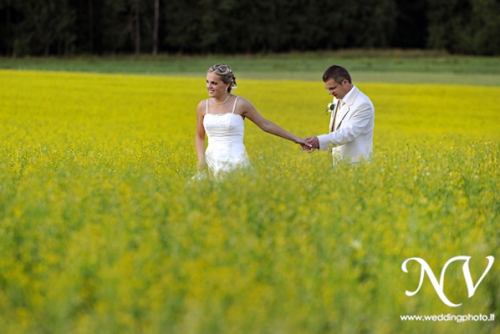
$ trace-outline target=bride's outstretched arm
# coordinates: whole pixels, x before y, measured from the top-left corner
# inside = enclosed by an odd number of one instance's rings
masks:
[[[249,119],[254,123],[261,129],[266,132],[280,137],[286,139],[303,146],[309,146],[305,141],[305,139],[297,136],[287,131],[278,125],[264,118],[249,101],[245,99],[240,99],[243,100],[239,104],[240,110],[242,110],[241,115]]]
[[[197,169],[201,171],[206,168],[206,164],[204,151],[205,147],[205,130],[203,124],[203,120],[205,113],[204,105],[202,100],[198,106],[197,111],[196,131],[195,140],[195,147],[197,155],[198,160]]]

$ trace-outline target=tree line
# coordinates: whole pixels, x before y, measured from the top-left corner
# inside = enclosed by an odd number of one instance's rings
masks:
[[[452,53],[483,55],[500,55],[500,0],[304,0],[0,0],[0,56],[73,55],[86,54],[149,53],[156,54],[160,52],[191,54],[226,53],[254,53],[329,50],[352,48],[412,48],[445,49]]]

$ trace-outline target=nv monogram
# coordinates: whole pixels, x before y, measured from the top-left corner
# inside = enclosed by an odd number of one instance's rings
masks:
[[[407,291],[405,292],[407,296],[413,296],[420,290],[426,273],[440,299],[447,305],[451,307],[457,307],[463,304],[454,304],[448,299],[444,293],[444,275],[449,264],[456,261],[465,261],[462,268],[468,292],[468,296],[469,298],[473,296],[477,288],[492,266],[494,262],[494,256],[487,256],[488,262],[487,267],[475,285],[473,283],[469,267],[470,256],[457,256],[447,261],[442,270],[439,282],[437,280],[430,267],[425,260],[417,257],[410,258],[404,261],[402,265],[402,270],[406,273],[408,273],[406,266],[409,261],[417,261],[421,266],[420,282],[418,287],[414,292]]]

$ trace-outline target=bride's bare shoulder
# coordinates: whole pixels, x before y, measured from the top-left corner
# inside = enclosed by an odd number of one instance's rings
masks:
[[[197,112],[198,114],[202,113],[204,114],[206,110],[206,102],[207,104],[206,100],[201,100],[203,101],[200,101],[197,107]]]
[[[245,109],[253,106],[251,102],[247,99],[243,97],[239,96],[238,98],[237,105],[238,106],[241,108]]]

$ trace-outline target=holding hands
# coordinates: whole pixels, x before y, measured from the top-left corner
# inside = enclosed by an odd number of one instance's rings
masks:
[[[307,152],[310,153],[316,150],[317,149],[319,149],[319,142],[318,137],[314,136],[313,136],[305,139],[305,144],[302,144],[302,149]]]
[[[295,139],[292,140],[297,144],[302,145],[300,146],[304,149],[303,150],[311,149],[312,147],[307,141],[307,137],[306,139],[299,137],[295,136]]]

